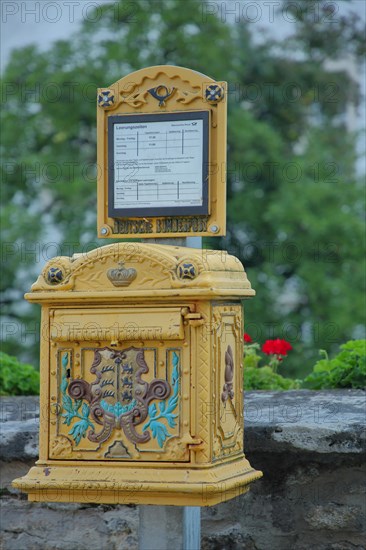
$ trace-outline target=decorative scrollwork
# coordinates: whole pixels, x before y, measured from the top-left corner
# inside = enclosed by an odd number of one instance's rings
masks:
[[[75,379],[70,382],[68,386],[68,392],[71,398],[76,400],[81,399],[85,399],[91,403],[92,397],[90,390],[90,385],[84,380]]]

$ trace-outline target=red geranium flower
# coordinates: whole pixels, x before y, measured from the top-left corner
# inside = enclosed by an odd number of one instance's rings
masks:
[[[292,350],[291,344],[285,340],[277,338],[273,340],[268,340],[263,344],[262,349],[263,352],[269,355],[279,355],[286,356],[288,351]]]
[[[244,334],[244,342],[251,343],[252,341],[252,339],[249,334],[245,333]]]

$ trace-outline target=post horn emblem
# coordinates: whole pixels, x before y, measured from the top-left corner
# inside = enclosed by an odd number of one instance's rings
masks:
[[[155,99],[159,101],[159,107],[161,107],[165,106],[165,101],[169,98],[175,93],[176,89],[176,88],[172,87],[170,91],[165,85],[160,85],[154,88],[148,89],[148,91]]]

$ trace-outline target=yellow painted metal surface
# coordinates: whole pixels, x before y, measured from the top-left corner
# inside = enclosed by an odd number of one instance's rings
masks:
[[[223,251],[208,251],[171,246],[117,243],[81,255],[55,258],[47,264],[26,299],[42,305],[40,451],[39,460],[27,475],[14,481],[14,486],[28,493],[29,499],[43,501],[193,505],[210,505],[227,500],[247,491],[250,482],[260,477],[262,473],[253,469],[243,454],[243,316],[241,299],[254,294],[241,263]]]
[[[155,238],[191,236],[218,236],[226,234],[226,148],[227,104],[227,83],[215,81],[210,77],[186,68],[166,65],[146,68],[127,75],[106,88],[98,88],[97,121],[98,205],[98,236],[102,238],[127,238],[132,237]],[[134,217],[130,215],[122,218],[110,217],[108,213],[108,204],[112,201],[108,188],[108,178],[109,172],[108,157],[110,153],[108,145],[108,120],[117,115],[128,115],[134,123],[137,115],[184,114],[202,112],[208,113],[209,121],[208,152],[208,198],[209,212],[205,215],[175,215]],[[136,178],[135,170],[131,170],[131,179]]]

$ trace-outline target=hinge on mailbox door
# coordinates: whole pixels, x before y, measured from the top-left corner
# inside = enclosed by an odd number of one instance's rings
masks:
[[[195,327],[203,325],[204,323],[205,322],[201,313],[195,313],[185,312],[183,309],[182,313],[184,320],[188,322],[191,326]]]

